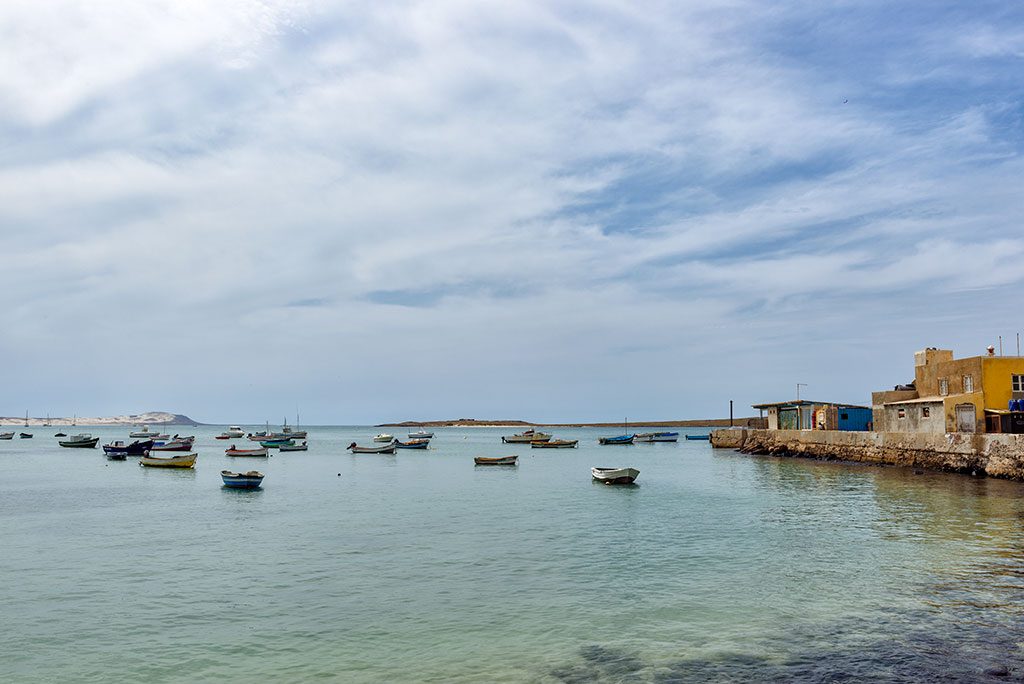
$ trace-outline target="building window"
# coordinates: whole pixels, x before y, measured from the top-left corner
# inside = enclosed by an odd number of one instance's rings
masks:
[[[925,406],[923,407],[922,408],[922,418],[929,418],[930,416],[930,407],[926,406]]]
[[[963,389],[964,393],[970,393],[974,391],[973,382],[973,377],[970,375],[964,375],[963,378]]]
[[[843,420],[848,420],[849,418],[848,414],[847,413],[844,413],[840,414],[840,419]]]
[[[906,410],[903,408],[899,408],[897,414],[899,419],[905,419],[906,417]]]
[[[949,394],[948,384],[948,380],[944,378],[939,379],[939,393],[941,396],[945,396]],[[1020,377],[1024,378],[1024,376]]]
[[[1012,391],[1017,392],[1024,392],[1024,375],[1012,375]]]

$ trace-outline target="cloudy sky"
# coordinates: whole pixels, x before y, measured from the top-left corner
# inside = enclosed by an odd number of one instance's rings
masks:
[[[2,415],[103,415],[166,409],[209,422],[262,422],[301,412],[304,424],[466,417],[560,421],[694,418],[726,415],[730,398],[744,415],[750,403],[791,398],[799,381],[806,397],[869,403],[869,392],[912,379],[912,351],[934,345],[972,356],[999,339],[1015,354],[1024,279],[1024,103],[1024,9],[1010,2],[877,1],[567,2],[432,0],[428,2],[150,1],[17,1],[0,4],[0,202]]]

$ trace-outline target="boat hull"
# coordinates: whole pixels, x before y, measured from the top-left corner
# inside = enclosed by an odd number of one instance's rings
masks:
[[[383,442],[388,443],[392,442],[395,438],[391,435],[385,434],[379,434],[373,438],[373,442]]]
[[[540,432],[536,432],[532,430],[528,430],[523,433],[509,436],[502,436],[502,443],[521,443],[544,442],[551,440],[552,435]]]
[[[264,448],[256,449],[229,449],[231,448],[225,450],[225,455],[232,457],[268,457],[268,449]]]
[[[578,445],[578,440],[551,440],[549,441],[537,441],[531,442],[531,448],[574,448]]]
[[[623,468],[608,468],[594,467],[591,471],[594,480],[610,485],[615,484],[633,484],[639,474],[639,470],[631,467]]]
[[[685,438],[686,440],[695,441],[710,441],[710,435],[686,435]]]
[[[419,439],[417,440],[412,440],[408,442],[403,442],[396,440],[392,443],[398,448],[403,449],[427,449],[429,446],[429,439]]]
[[[505,457],[475,457],[474,460],[475,465],[480,466],[516,466],[517,462],[518,456],[509,456]]]
[[[600,445],[629,445],[633,444],[633,435],[624,435],[623,436],[609,437],[602,437],[598,439]]]
[[[644,433],[634,435],[634,442],[677,442],[678,440],[679,433],[671,432],[661,432],[659,433]]]
[[[100,437],[96,437],[86,440],[62,440],[58,442],[59,446],[69,448],[96,448]]]
[[[289,445],[285,444],[279,447],[280,452],[288,452],[307,451],[309,447],[305,444],[298,445],[296,444]]]
[[[396,450],[394,443],[379,447],[363,447],[355,445],[351,445],[347,448],[354,454],[394,454]]]
[[[11,433],[0,433],[0,440],[12,440],[14,436],[14,432],[9,432]]]
[[[239,473],[225,470],[221,472],[224,487],[242,489],[255,489],[260,488],[265,475],[257,471],[251,471],[244,473]]]
[[[184,454],[165,457],[143,456],[140,460],[140,466],[163,468],[193,468],[197,457],[195,453]]]

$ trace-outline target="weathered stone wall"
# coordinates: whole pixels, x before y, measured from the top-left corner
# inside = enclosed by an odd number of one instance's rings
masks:
[[[749,430],[716,430],[711,433],[711,445],[720,448],[735,448],[745,453],[805,457],[826,460],[838,460],[933,469],[1024,480],[1024,435],[955,433],[945,434],[925,434],[917,433],[780,430]]]

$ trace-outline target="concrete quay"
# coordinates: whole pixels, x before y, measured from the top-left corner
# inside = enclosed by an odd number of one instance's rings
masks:
[[[921,468],[1018,480],[1024,480],[1024,435],[1015,434],[863,432],[820,430],[725,429],[712,431],[710,438],[712,447],[736,449],[744,453],[847,461],[873,464]]]

